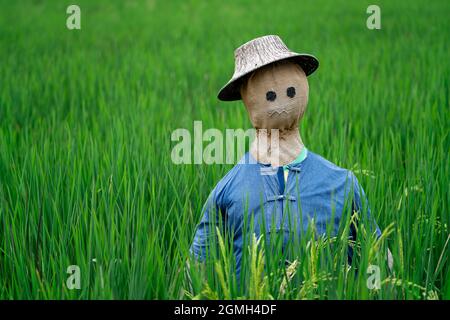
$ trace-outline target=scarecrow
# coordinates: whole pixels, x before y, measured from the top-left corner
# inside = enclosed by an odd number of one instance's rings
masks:
[[[380,230],[374,221],[370,219],[370,212],[365,194],[353,173],[347,169],[341,168],[306,148],[299,133],[299,123],[305,112],[308,101],[309,88],[307,77],[318,68],[319,62],[313,55],[291,52],[278,36],[268,35],[249,41],[235,50],[235,71],[233,77],[219,92],[218,98],[223,101],[242,100],[257,134],[248,151],[243,157],[216,185],[205,204],[202,218],[197,228],[190,252],[202,262],[209,248],[211,231],[220,225],[225,225],[233,236],[233,250],[236,260],[236,271],[239,276],[242,253],[245,249],[243,240],[248,230],[244,221],[254,220],[254,231],[258,237],[265,235],[268,242],[268,233],[275,233],[282,236],[283,248],[288,245],[293,235],[302,235],[313,224],[316,235],[325,235],[329,227],[332,235],[336,235],[343,217],[347,199],[351,197],[351,212],[364,212],[372,223],[373,231],[380,235]]]

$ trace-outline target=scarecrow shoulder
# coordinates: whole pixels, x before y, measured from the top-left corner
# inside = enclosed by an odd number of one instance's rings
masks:
[[[217,202],[221,205],[225,205],[229,202],[228,200],[230,197],[230,192],[238,182],[238,179],[240,175],[241,168],[240,164],[237,164],[232,168],[219,180],[214,189],[215,197]]]
[[[320,181],[320,183],[328,183],[336,187],[340,186],[344,187],[344,191],[350,188],[358,189],[359,184],[354,173],[350,170],[339,166],[319,155],[311,152],[308,152],[308,170],[310,174],[314,177],[316,181]]]
[[[345,194],[349,194],[349,192],[352,192],[356,198],[355,200],[359,202],[366,198],[364,190],[358,179],[353,171],[340,167],[317,154],[313,154],[312,159],[312,165],[314,168],[313,172],[320,172],[319,177],[320,176],[329,181],[333,181],[335,185],[342,184],[340,185],[344,186]]]
[[[241,197],[241,193],[248,188],[248,184],[252,184],[255,180],[255,174],[260,172],[257,169],[260,167],[256,164],[249,164],[249,157],[247,152],[237,164],[236,163],[217,184],[215,187],[215,191],[218,196],[217,200],[221,202],[222,205],[230,204],[234,200]]]
[[[309,161],[314,168],[321,171],[322,172],[346,177],[352,175],[351,171],[345,168],[343,168],[339,166],[319,155],[312,152],[308,152],[308,157],[310,161]]]

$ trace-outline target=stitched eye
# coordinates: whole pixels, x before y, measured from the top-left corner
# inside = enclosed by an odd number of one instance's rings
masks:
[[[293,98],[295,96],[296,92],[294,87],[289,87],[286,92],[288,97]]]
[[[273,91],[268,91],[266,94],[266,99],[269,101],[274,101],[276,98],[276,93]]]

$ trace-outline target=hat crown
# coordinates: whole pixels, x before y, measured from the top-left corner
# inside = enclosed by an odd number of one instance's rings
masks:
[[[235,67],[234,76],[238,75],[245,74],[255,69],[265,65],[275,60],[286,58],[292,55],[292,53],[279,36],[273,35],[269,35],[260,37],[247,42],[236,49],[234,53],[235,57]]]

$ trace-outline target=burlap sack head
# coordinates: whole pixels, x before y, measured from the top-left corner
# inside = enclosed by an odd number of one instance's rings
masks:
[[[288,130],[297,127],[300,119],[302,118],[307,106],[309,90],[308,82],[305,73],[299,65],[288,60],[276,62],[256,70],[244,81],[241,87],[241,93],[242,99],[246,107],[253,125],[257,129],[271,129]]]

